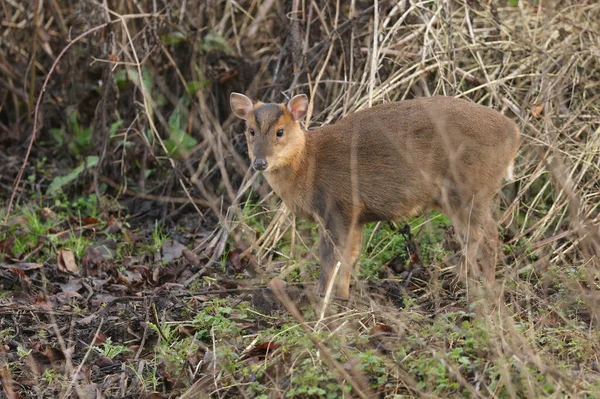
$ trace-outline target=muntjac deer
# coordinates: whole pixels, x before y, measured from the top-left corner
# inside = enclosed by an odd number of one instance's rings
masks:
[[[254,102],[242,94],[231,93],[230,104],[234,114],[247,122],[245,132],[252,166],[263,173],[270,186],[293,213],[321,222],[320,249],[321,273],[318,291],[323,295],[331,283],[338,298],[348,298],[352,266],[360,250],[363,226],[369,222],[405,219],[431,209],[439,210],[450,217],[462,241],[464,264],[473,277],[494,279],[497,253],[497,226],[491,215],[494,196],[501,186],[503,178],[510,175],[520,140],[519,130],[514,122],[490,108],[461,99],[446,97],[419,98],[374,106],[347,116],[336,123],[305,132],[298,123],[308,109],[307,95],[296,95],[286,104]],[[333,277],[338,260],[342,264],[334,281]],[[466,268],[461,266],[460,277],[467,278]]]

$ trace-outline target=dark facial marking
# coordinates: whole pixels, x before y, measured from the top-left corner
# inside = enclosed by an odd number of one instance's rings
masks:
[[[257,108],[254,112],[254,117],[257,124],[260,128],[261,132],[264,134],[268,131],[272,124],[276,122],[283,114],[283,112],[280,107],[276,104],[265,104]]]

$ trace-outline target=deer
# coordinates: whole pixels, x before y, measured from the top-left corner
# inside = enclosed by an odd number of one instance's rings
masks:
[[[328,292],[338,299],[347,300],[350,296],[351,273],[361,250],[363,225],[374,222],[405,220],[431,210],[437,210],[448,216],[453,225],[463,249],[458,274],[460,279],[472,278],[483,283],[495,281],[499,241],[498,226],[493,217],[494,199],[505,179],[512,179],[513,165],[520,142],[520,131],[516,123],[492,108],[463,99],[443,96],[423,97],[376,105],[345,116],[338,121],[312,130],[303,129],[300,122],[308,110],[309,100],[305,94],[296,95],[285,104],[254,101],[242,94],[233,92],[230,96],[230,104],[233,114],[244,121],[248,152],[252,167],[263,174],[268,184],[293,214],[319,223],[319,245],[320,276],[316,291],[322,296]]]

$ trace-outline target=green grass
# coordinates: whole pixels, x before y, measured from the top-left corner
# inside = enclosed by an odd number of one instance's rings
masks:
[[[320,312],[307,302],[299,304],[312,335],[331,352],[333,359],[366,384],[373,392],[386,393],[387,397],[402,397],[419,391],[450,398],[472,397],[476,386],[482,395],[511,399],[514,392],[526,392],[534,397],[568,396],[569,389],[557,375],[568,375],[579,368],[586,374],[591,360],[600,350],[600,336],[580,315],[588,312],[588,302],[573,295],[573,283],[586,284],[596,276],[583,263],[574,263],[569,267],[550,266],[543,276],[532,271],[524,272],[522,279],[506,281],[509,314],[492,310],[489,315],[481,314],[483,300],[445,291],[425,293],[418,297],[406,296],[403,311],[385,302],[367,306],[356,302],[351,309],[318,323]],[[349,383],[340,384],[339,376],[305,332],[300,322],[287,313],[263,314],[261,309],[253,309],[249,298],[232,296],[210,298],[195,310],[187,308],[166,320],[162,315],[147,324],[156,341],[141,373],[133,373],[147,391],[161,390],[163,385],[158,368],[166,370],[172,375],[180,375],[189,369],[188,359],[200,356],[209,348],[217,362],[221,387],[235,389],[239,385],[252,397],[270,397],[276,392],[285,392],[285,397],[312,397],[345,398],[353,391]],[[2,239],[15,234],[13,253],[27,254],[38,245],[45,246],[30,261],[53,261],[56,249],[71,248],[80,259],[87,246],[94,244],[91,235],[51,233],[52,229],[77,229],[63,209],[55,219],[44,220],[34,208],[19,208],[13,217],[23,217],[21,223],[3,230]],[[381,279],[383,266],[406,249],[408,235],[398,233],[398,226],[383,223],[365,227],[361,272],[359,278],[374,281]],[[440,214],[409,220],[412,241],[417,242],[423,267],[430,267],[448,252],[439,246],[449,221]],[[316,240],[314,224],[299,221],[297,228],[307,241],[296,247],[296,258],[290,259],[289,281],[300,282],[317,278],[317,264],[299,260]],[[130,256],[159,249],[171,233],[158,223],[147,234],[146,243],[124,246],[120,250]],[[124,341],[114,337],[93,348],[95,353],[114,359],[126,359],[133,354]],[[523,238],[505,249],[533,262],[537,257],[529,242]],[[40,378],[47,385],[64,384],[60,374],[50,369]],[[247,226],[258,226],[267,221],[263,212],[248,212],[249,218]],[[247,351],[269,342],[277,344],[268,352],[248,357]],[[595,379],[579,381],[583,391],[592,392],[599,387]],[[287,253],[291,247],[291,234],[285,234],[279,244],[281,252]],[[380,337],[372,334],[376,323],[386,324],[391,331]],[[524,346],[524,352],[507,353],[503,342]],[[73,314],[90,312],[75,301],[71,305]],[[4,329],[1,335],[7,339],[16,339],[14,330]],[[19,348],[22,359],[30,354],[31,349],[26,345]],[[202,290],[209,285],[200,280],[191,290]],[[16,360],[10,366],[18,371],[22,360]],[[527,351],[533,351],[540,361],[528,358]],[[428,309],[448,309],[432,315]],[[111,238],[122,241],[122,234],[116,233]],[[543,366],[552,361],[552,373]],[[72,214],[81,215],[76,207],[71,207]],[[593,398],[593,394],[583,394],[583,398]],[[207,277],[213,285],[218,279]],[[285,370],[283,374],[274,373],[276,369]],[[411,375],[410,384],[404,379]]]

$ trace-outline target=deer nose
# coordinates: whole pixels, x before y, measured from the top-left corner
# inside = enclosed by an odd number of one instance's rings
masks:
[[[261,158],[258,158],[254,160],[253,165],[254,169],[259,171],[263,171],[267,169],[268,165],[268,164],[266,160]]]

